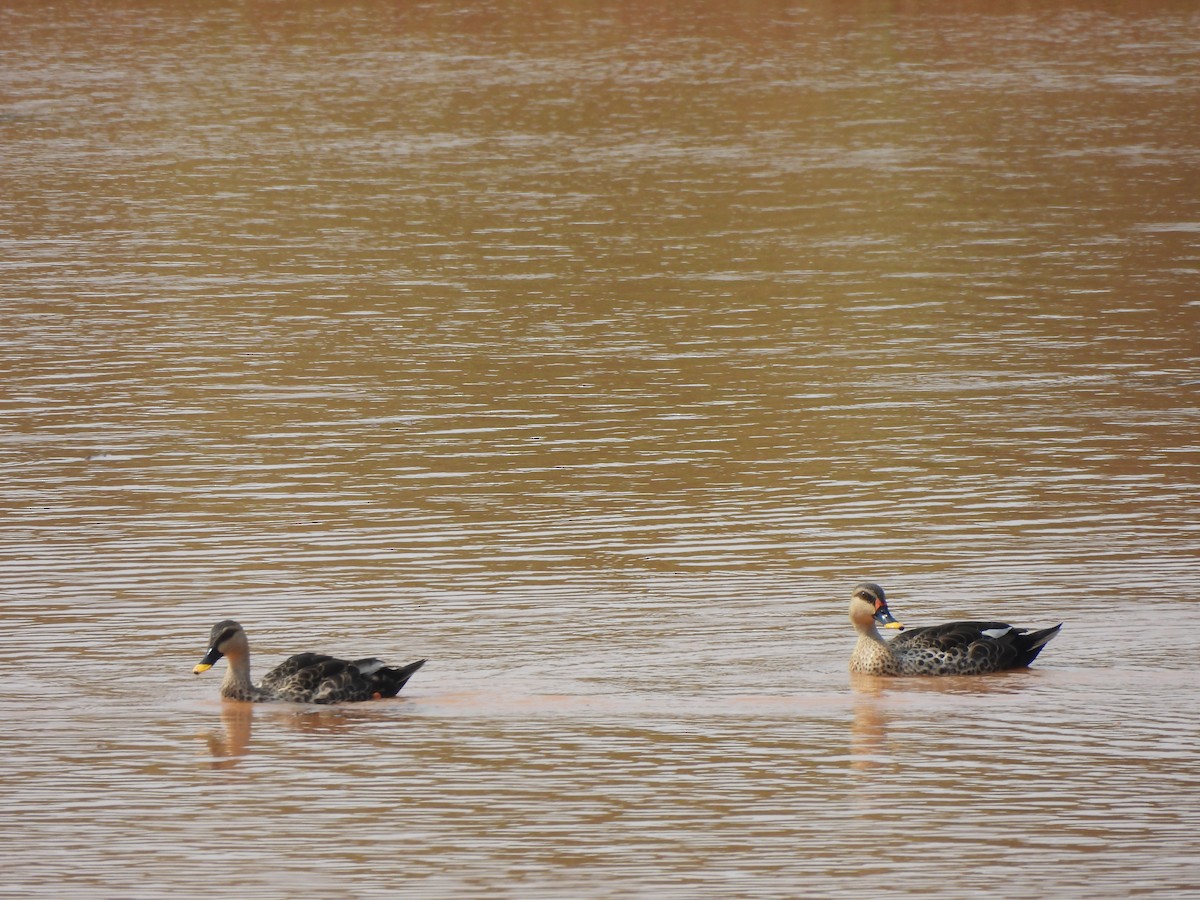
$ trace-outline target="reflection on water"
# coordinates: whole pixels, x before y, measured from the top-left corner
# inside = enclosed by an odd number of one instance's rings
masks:
[[[0,11],[0,342],[0,615],[3,643],[5,889],[29,898],[206,890],[254,896],[571,895],[755,896],[973,893],[1182,895],[1198,885],[1197,712],[1183,700],[1198,663],[1177,625],[1193,616],[1197,494],[1196,203],[1196,11],[1184,3],[1043,4],[977,12],[957,4],[805,6],[781,4],[352,4],[219,8],[10,4]],[[1068,624],[1031,671],[977,679],[849,679],[846,595],[864,577],[882,581],[914,622],[980,618]],[[265,666],[299,650],[432,660],[401,700],[343,709],[227,704],[189,673],[210,623],[231,616],[270,642],[254,649]]]
[[[382,708],[400,706],[405,700],[372,701],[369,705],[380,709],[371,709],[346,706],[316,708],[287,703],[262,705],[238,701],[222,700],[220,706],[220,727],[203,734],[214,768],[228,768],[236,765],[244,758],[250,755],[254,720],[256,715],[269,721],[274,730],[283,727],[303,736],[343,735],[379,719]]]
[[[897,762],[898,756],[889,743],[889,725],[894,718],[906,723],[911,702],[923,695],[965,697],[985,708],[988,697],[996,695],[1014,695],[1013,699],[1020,703],[1029,698],[1030,678],[1036,677],[1034,669],[1001,672],[986,676],[904,677],[888,678],[856,673],[849,674],[850,687],[854,691],[850,749],[852,767],[878,775],[904,776]],[[954,744],[960,744],[976,726],[965,719],[960,722],[964,733]],[[1012,763],[1003,759],[1004,745],[996,747],[1000,767],[1008,768]]]
[[[227,701],[222,703],[221,722],[222,730],[206,734],[209,753],[213,756],[213,768],[228,768],[238,763],[241,757],[246,755],[250,743],[253,719],[253,704],[241,702]]]

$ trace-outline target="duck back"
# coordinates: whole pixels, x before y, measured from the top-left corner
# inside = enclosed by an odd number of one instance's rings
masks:
[[[317,653],[302,653],[291,657],[264,676],[260,688],[274,699],[305,703],[331,703],[364,701],[380,697],[395,697],[409,679],[426,661],[420,660],[402,667],[390,667],[373,658],[353,662]]]
[[[888,644],[903,674],[980,674],[1030,666],[1046,643],[1058,633],[1062,624],[1036,632],[999,622],[975,621],[960,621],[904,631]]]

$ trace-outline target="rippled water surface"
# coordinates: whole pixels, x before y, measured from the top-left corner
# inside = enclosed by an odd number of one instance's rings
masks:
[[[24,897],[331,896],[1180,896],[1200,893],[1200,712],[1195,705],[1200,363],[1200,15],[1192,4],[378,3],[6,4],[0,11],[0,428],[1,894]],[[884,583],[898,615],[917,624],[967,616],[1065,628],[1032,670],[976,679],[851,679],[848,593],[865,577]],[[347,707],[221,704],[218,672],[192,677],[212,623],[231,615],[247,626],[258,672],[301,649],[429,662],[398,699]]]

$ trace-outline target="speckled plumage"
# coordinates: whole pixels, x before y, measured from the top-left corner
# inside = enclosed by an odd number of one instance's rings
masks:
[[[878,632],[877,623],[890,627],[901,627],[891,615],[883,589],[879,585],[867,582],[856,587],[850,603],[850,618],[859,634],[858,641],[851,655],[850,670],[857,673],[886,676],[903,675],[973,675],[1027,667],[1034,661],[1046,643],[1058,633],[1061,624],[1034,632],[999,622],[963,621],[913,629],[886,643]]]
[[[206,671],[223,656],[228,660],[228,667],[222,683],[221,695],[228,699],[256,702],[281,701],[322,704],[363,701],[396,696],[410,678],[427,661],[422,659],[402,667],[390,667],[374,657],[348,661],[317,653],[305,653],[294,655],[266,674],[258,686],[250,678],[249,649],[248,640],[242,627],[234,620],[225,620],[212,627],[208,652],[194,670],[196,675]]]

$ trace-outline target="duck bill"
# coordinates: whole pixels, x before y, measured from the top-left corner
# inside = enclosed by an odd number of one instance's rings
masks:
[[[201,661],[193,668],[193,674],[198,675],[203,673],[212,668],[216,661],[224,655],[215,648],[210,649]]]
[[[877,608],[874,617],[875,621],[885,628],[889,628],[903,631],[904,625],[894,618],[886,605],[880,604]]]

